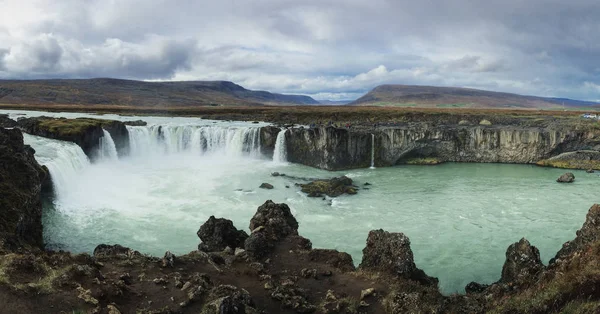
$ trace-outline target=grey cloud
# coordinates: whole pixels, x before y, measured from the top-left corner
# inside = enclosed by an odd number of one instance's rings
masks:
[[[600,79],[597,63],[600,52],[600,3],[594,0],[582,0],[575,3],[558,0],[507,0],[500,2],[461,0],[436,1],[348,0],[269,0],[208,2],[204,1],[128,0],[116,2],[67,0],[59,2],[41,0],[35,20],[28,22],[19,19],[9,22],[0,21],[0,49],[11,50],[4,57],[4,77],[86,77],[109,76],[143,79],[228,79],[255,88],[339,98],[364,92],[378,84],[391,83],[465,86],[548,96],[600,99],[600,91],[585,82],[598,83]],[[27,7],[17,0],[4,0],[16,12]]]

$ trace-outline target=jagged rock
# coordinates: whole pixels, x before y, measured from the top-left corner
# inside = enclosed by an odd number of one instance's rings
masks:
[[[335,197],[339,196],[343,194],[356,194],[357,192],[356,187],[353,186],[353,180],[345,176],[341,177],[337,177],[327,180],[318,180],[311,182],[307,184],[300,184],[303,193],[307,193],[309,197],[321,197],[324,195],[331,197]]]
[[[273,247],[275,243],[288,236],[297,235],[298,223],[291,213],[289,207],[285,204],[277,204],[269,200],[258,208],[250,223],[249,227],[252,232],[249,238],[245,242],[245,250],[252,256],[258,258],[266,255]]]
[[[9,118],[10,117],[6,114],[0,114],[0,127],[5,128],[13,128],[17,126],[17,121],[14,120]]]
[[[587,173],[595,173],[595,170],[591,169],[587,169],[586,172]]]
[[[108,307],[107,308],[108,314],[121,314],[121,313],[117,307],[115,305],[111,304],[106,306]]]
[[[309,257],[311,261],[320,262],[334,267],[345,272],[350,271],[354,271],[355,268],[352,257],[348,253],[340,252],[336,250],[324,249],[314,249],[309,252]]]
[[[301,271],[301,276],[305,278],[311,278],[316,279],[317,277],[318,272],[317,269],[313,269],[303,268]]]
[[[367,288],[369,289],[361,290],[361,293],[360,300],[362,300],[374,294],[375,293],[375,289],[373,288]]]
[[[137,251],[131,249],[117,244],[115,245],[100,244],[94,249],[93,254],[94,257],[110,257],[114,256],[117,257],[130,258],[134,256],[140,256],[141,254]]]
[[[261,151],[265,156],[272,157],[273,155],[275,145],[276,141],[277,135],[281,130],[277,127],[271,126],[267,126],[260,129],[260,141]]]
[[[82,300],[87,303],[95,306],[99,304],[98,300],[92,296],[91,290],[84,288],[80,286],[76,289],[78,293],[78,298]]]
[[[207,298],[207,302],[208,304],[203,307],[201,314],[247,314],[260,313],[255,308],[254,302],[251,297],[248,291],[229,285],[221,285],[212,289]]]
[[[147,122],[142,120],[136,120],[134,121],[124,121],[123,123],[124,125],[135,126],[146,126],[147,124]]]
[[[197,233],[202,242],[198,247],[199,251],[213,252],[223,251],[227,246],[233,249],[243,247],[245,241],[248,237],[248,234],[244,231],[236,229],[231,220],[211,216],[200,228]]]
[[[557,180],[557,182],[562,183],[570,183],[574,182],[575,178],[574,174],[569,172],[560,176]]]
[[[389,273],[409,279],[415,280],[428,285],[437,285],[438,281],[437,278],[427,276],[424,272],[416,267],[412,251],[410,247],[410,239],[402,233],[391,233],[380,229],[370,231],[367,240],[367,244],[363,251],[363,256],[362,261],[359,267],[363,269]]]
[[[484,284],[480,284],[476,282],[471,282],[465,286],[465,292],[468,294],[480,293],[486,290],[489,286],[489,285]]]
[[[417,292],[404,292],[396,291],[398,292],[393,292],[384,300],[387,311],[387,313],[395,314],[414,313],[441,313],[439,302],[435,302],[434,300],[428,300],[433,297],[429,294]]]
[[[272,175],[270,176],[276,177],[280,176],[280,173],[278,172],[274,172],[270,174]]]
[[[586,216],[586,220],[581,228],[576,233],[576,238],[563,244],[562,247],[556,255],[550,262],[552,265],[557,259],[562,259],[575,252],[586,248],[593,242],[600,240],[600,204],[594,204],[589,210]]]
[[[262,183],[259,187],[259,188],[266,189],[273,189],[274,187],[274,186],[268,183]]]
[[[161,261],[161,267],[165,268],[166,267],[174,267],[175,263],[176,256],[169,251],[167,251]]]
[[[34,157],[35,151],[30,147],[23,144],[23,135],[19,129],[6,129],[0,128],[0,252],[4,248],[12,250],[25,245],[43,248],[42,213],[41,196],[42,184],[46,179],[48,175],[47,171],[37,163]]]
[[[299,288],[293,284],[283,284],[276,287],[271,294],[272,298],[280,301],[283,307],[295,310],[298,313],[311,313],[316,311],[317,307],[310,302],[308,297],[309,293],[306,289]]]
[[[504,283],[508,283],[526,279],[539,273],[544,267],[541,261],[539,251],[536,247],[531,245],[524,237],[520,241],[509,246],[506,253],[506,260],[503,267],[500,282]]]

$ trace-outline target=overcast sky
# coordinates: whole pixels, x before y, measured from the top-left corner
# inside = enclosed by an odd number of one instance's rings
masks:
[[[262,89],[277,92],[307,94],[319,99],[352,99],[382,83],[461,86],[544,96],[557,96],[600,101],[600,0],[505,0],[501,1],[469,0],[314,0],[221,0],[215,1],[163,0],[0,0],[0,78],[32,79],[37,78],[76,78],[109,77],[148,80],[230,80],[251,89]]]

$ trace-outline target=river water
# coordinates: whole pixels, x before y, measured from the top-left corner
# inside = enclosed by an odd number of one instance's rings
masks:
[[[35,148],[37,161],[48,166],[54,179],[56,198],[44,206],[44,239],[52,247],[78,252],[91,252],[99,243],[118,243],[148,254],[160,256],[167,250],[180,254],[195,250],[199,241],[195,232],[210,215],[231,219],[237,227],[248,231],[248,224],[257,207],[269,199],[287,203],[300,224],[300,234],[310,239],[314,247],[336,249],[350,253],[358,265],[369,230],[381,228],[388,231],[405,233],[411,240],[416,264],[428,274],[439,278],[442,291],[446,293],[461,292],[468,281],[490,283],[499,279],[507,246],[523,237],[539,248],[544,262],[548,261],[566,241],[574,238],[592,204],[599,201],[597,190],[600,179],[597,175],[575,170],[576,181],[572,184],[559,184],[554,181],[564,170],[522,165],[490,164],[446,164],[435,166],[404,166],[331,172],[283,162],[284,154],[276,152],[276,162],[261,155],[255,130],[260,124],[209,121],[191,118],[121,117],[111,115],[98,117],[125,120],[143,119],[152,124],[146,127],[129,127],[132,153],[128,158],[115,158],[110,140],[103,142],[103,157],[91,164],[77,145],[28,135],[24,141]],[[305,182],[300,178],[327,178],[341,175],[350,176],[360,188],[358,195],[338,197],[334,199],[308,198],[293,184]],[[89,116],[81,114],[59,114],[19,112],[26,115]],[[153,135],[158,125],[168,129],[160,139]],[[274,190],[258,189],[262,182],[274,184]],[[285,173],[286,177],[271,177],[274,171]],[[15,111],[3,111],[15,117]]]

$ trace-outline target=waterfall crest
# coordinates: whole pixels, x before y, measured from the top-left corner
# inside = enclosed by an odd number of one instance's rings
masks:
[[[109,132],[103,129],[103,137],[100,138],[100,144],[98,149],[97,158],[102,161],[109,160],[118,160],[118,155],[117,151],[116,146],[112,137]]]
[[[136,156],[141,156],[151,154],[172,154],[186,152],[196,154],[220,153],[229,156],[242,156],[246,155],[257,157],[260,155],[260,127],[234,127],[212,126],[177,125],[153,125],[151,126],[127,126],[129,133],[131,155]]]
[[[283,163],[287,162],[287,150],[286,143],[285,134],[287,131],[287,129],[282,129],[278,134],[276,140],[273,157],[273,161],[279,163]]]
[[[35,136],[24,133],[24,143],[34,148],[36,152],[34,156],[39,163],[46,166],[50,172],[55,192],[59,196],[65,193],[69,182],[74,178],[85,168],[91,163],[88,158],[79,145],[70,142],[54,140],[42,137]]]

